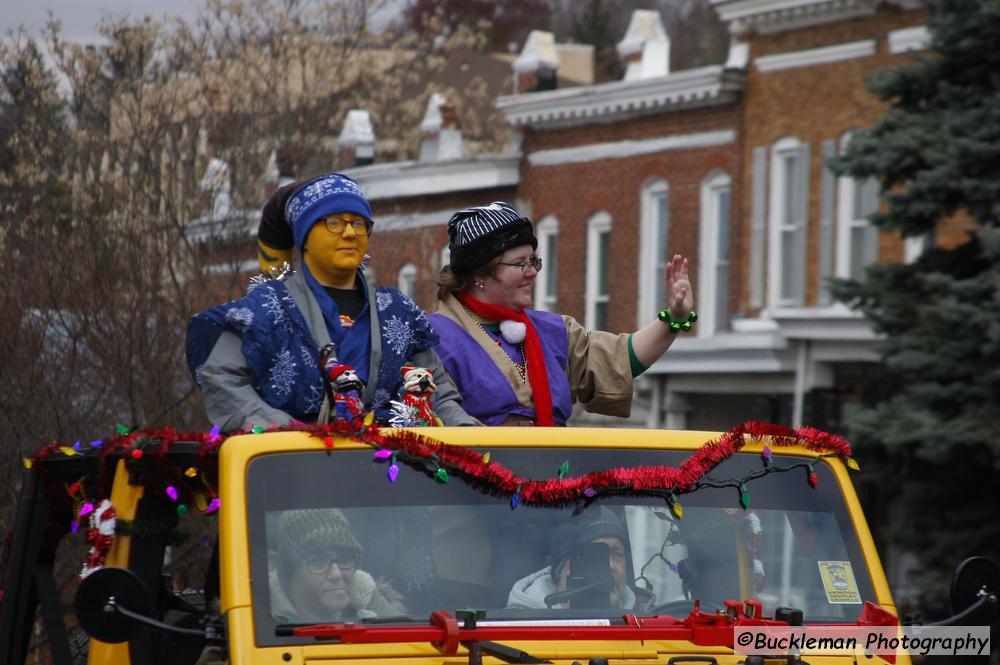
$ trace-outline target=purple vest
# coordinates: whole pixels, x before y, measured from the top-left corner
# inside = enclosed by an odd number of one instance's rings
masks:
[[[502,370],[495,365],[489,355],[465,329],[448,317],[436,313],[429,316],[430,323],[441,339],[435,349],[463,398],[465,411],[487,425],[499,425],[512,414],[535,418],[534,408],[525,408],[518,401],[514,390]],[[568,359],[568,336],[564,321],[561,315],[528,309],[526,313],[533,323],[540,337],[545,358],[553,409],[553,418],[557,425],[564,426],[572,411],[572,397],[566,371]],[[495,339],[500,339],[503,347],[513,358],[520,359],[520,347],[509,344],[500,337],[490,334]]]

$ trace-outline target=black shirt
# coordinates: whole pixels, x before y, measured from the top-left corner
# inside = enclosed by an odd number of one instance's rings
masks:
[[[348,289],[342,289],[324,286],[325,291],[330,295],[337,307],[341,316],[348,316],[352,321],[356,320],[365,304],[365,295],[358,284],[354,288]]]

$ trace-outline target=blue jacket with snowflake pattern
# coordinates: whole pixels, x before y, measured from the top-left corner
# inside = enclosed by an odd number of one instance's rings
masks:
[[[225,431],[257,425],[285,425],[293,419],[305,422],[315,421],[324,397],[318,363],[319,349],[331,341],[323,317],[323,313],[300,272],[282,280],[270,280],[252,290],[246,297],[199,313],[190,322],[187,339],[188,367],[201,387],[209,419]],[[361,278],[368,303],[359,317],[369,317],[364,327],[369,334],[366,386],[361,399],[382,420],[389,420],[389,402],[398,398],[402,384],[401,367],[407,362],[432,370],[437,387],[433,407],[446,425],[477,424],[462,408],[461,400],[431,347],[438,340],[423,311],[396,289],[384,287],[373,289]]]

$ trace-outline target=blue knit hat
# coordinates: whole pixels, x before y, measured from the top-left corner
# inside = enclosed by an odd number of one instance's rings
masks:
[[[336,213],[351,213],[356,214],[370,221],[372,217],[371,206],[356,182],[347,176],[337,173],[331,173],[316,178],[306,183],[288,199],[285,208],[285,219],[292,230],[296,247],[301,251],[311,227],[319,220]]]

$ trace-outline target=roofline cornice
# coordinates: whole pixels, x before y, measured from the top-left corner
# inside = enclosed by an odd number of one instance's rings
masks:
[[[767,34],[785,30],[822,24],[872,14],[876,11],[878,0],[709,0],[723,22],[728,23],[731,34],[740,34],[748,32]]]
[[[629,81],[616,81],[589,86],[583,86],[552,91],[503,96],[498,98],[497,106],[514,126],[553,127],[615,121],[634,116],[680,109],[716,105],[734,101],[743,87],[745,72],[715,65],[672,73],[667,76]]]
[[[490,154],[460,159],[436,162],[420,162],[414,161],[377,164],[345,170],[345,174],[355,179],[369,200],[377,200],[425,196],[472,190],[514,186],[519,184],[521,153],[512,152],[504,154]]]

